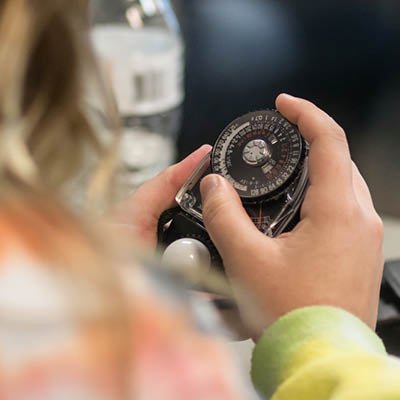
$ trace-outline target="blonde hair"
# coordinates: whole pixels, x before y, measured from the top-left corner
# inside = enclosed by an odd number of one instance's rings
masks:
[[[129,318],[126,313],[125,298],[113,269],[113,258],[101,239],[96,239],[96,235],[57,202],[57,195],[65,184],[77,177],[87,166],[88,159],[97,166],[90,182],[91,195],[104,196],[113,170],[118,128],[118,115],[114,101],[100,78],[89,42],[87,22],[87,0],[0,0],[0,228],[7,230],[6,239],[13,232],[33,256],[47,262],[53,270],[63,270],[73,281],[90,283],[92,293],[104,303],[100,318],[106,325],[111,337],[113,350],[120,361],[121,369],[126,368],[129,356],[128,347]],[[101,113],[101,130],[98,125],[99,119],[87,101],[88,87],[94,90]],[[81,309],[79,303],[75,311],[86,327],[91,323],[85,316],[80,316]]]
[[[14,188],[20,186],[57,191],[66,182],[81,172],[88,158],[96,159],[99,166],[93,178],[91,188],[98,192],[105,187],[110,177],[115,153],[116,139],[104,132],[117,132],[118,116],[114,102],[100,79],[89,42],[86,19],[87,9],[87,0],[1,0],[0,6],[0,187]],[[94,128],[95,120],[85,97],[88,87],[96,87],[96,96],[100,97],[108,131]]]

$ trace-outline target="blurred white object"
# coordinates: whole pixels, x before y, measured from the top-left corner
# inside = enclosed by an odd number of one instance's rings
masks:
[[[126,192],[134,191],[140,184],[154,176],[173,162],[176,154],[176,138],[180,125],[181,107],[184,97],[183,77],[184,71],[184,47],[177,20],[168,0],[124,0],[106,1],[98,0],[93,3],[93,18],[92,39],[105,74],[112,83],[121,115],[124,129],[121,145],[121,160],[124,168],[119,177],[119,182]]]
[[[165,265],[174,267],[185,272],[199,277],[210,269],[211,261],[210,253],[205,245],[201,242],[192,238],[183,238],[175,241],[168,246],[165,251],[162,258],[162,263]]]

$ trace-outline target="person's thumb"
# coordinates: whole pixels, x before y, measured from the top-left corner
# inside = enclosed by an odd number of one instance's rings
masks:
[[[212,174],[205,177],[201,182],[200,188],[202,197],[203,209],[203,217],[206,228],[211,238],[218,250],[224,262],[248,254],[259,239],[259,235],[262,235],[255,226],[247,214],[236,191],[229,182],[219,175]]]

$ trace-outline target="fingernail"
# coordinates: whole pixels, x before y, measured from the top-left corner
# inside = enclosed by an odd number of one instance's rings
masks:
[[[207,198],[211,193],[221,185],[221,179],[218,175],[212,174],[211,174],[202,179],[200,186],[200,188],[201,194],[203,199]]]

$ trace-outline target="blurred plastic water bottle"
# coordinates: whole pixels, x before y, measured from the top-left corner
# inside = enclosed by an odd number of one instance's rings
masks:
[[[184,45],[176,17],[169,0],[95,0],[92,4],[92,39],[105,73],[111,78],[123,123],[123,133],[120,149],[120,155],[123,166],[117,177],[120,188],[125,194],[133,191],[141,184],[155,175],[173,162],[176,154],[176,141],[181,119],[181,107],[184,97]]]

